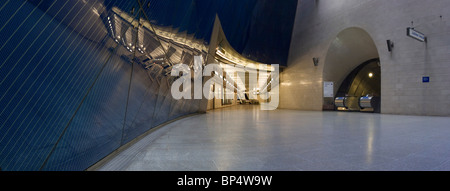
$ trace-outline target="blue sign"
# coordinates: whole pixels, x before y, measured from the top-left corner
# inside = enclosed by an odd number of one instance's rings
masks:
[[[422,42],[426,42],[427,40],[426,36],[422,33],[418,31],[417,32],[414,28],[408,27],[407,30],[407,36],[411,37],[417,40]]]
[[[429,83],[430,81],[430,77],[428,76],[424,76],[422,79],[423,83]]]

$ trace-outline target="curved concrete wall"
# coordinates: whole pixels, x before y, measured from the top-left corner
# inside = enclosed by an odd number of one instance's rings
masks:
[[[450,79],[450,25],[450,2],[445,0],[422,1],[418,0],[399,0],[395,1],[383,0],[341,0],[337,1],[329,0],[304,0],[298,4],[291,45],[288,66],[281,74],[280,98],[280,108],[307,110],[322,110],[324,102],[323,95],[323,81],[336,79],[328,79],[330,72],[343,73],[353,67],[343,62],[341,67],[335,67],[334,71],[327,69],[330,62],[327,58],[329,51],[339,34],[344,30],[355,27],[365,31],[372,38],[380,58],[382,79],[381,84],[382,104],[381,113],[417,115],[433,115],[446,116],[450,115],[450,91],[448,83]],[[428,39],[427,43],[420,42],[411,38],[406,35],[406,28],[412,26],[425,34]],[[395,44],[392,52],[388,52],[386,40],[391,40]],[[430,76],[430,83],[422,83],[422,76]],[[311,58],[319,57],[319,65],[315,67]],[[357,52],[348,52],[349,57],[355,57]],[[362,39],[355,36],[355,42]],[[337,83],[335,88],[341,85]]]

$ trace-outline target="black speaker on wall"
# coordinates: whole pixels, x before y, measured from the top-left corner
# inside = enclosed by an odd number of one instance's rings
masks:
[[[393,47],[394,47],[394,45],[392,41],[391,40],[387,40],[387,43],[388,51],[391,52]]]

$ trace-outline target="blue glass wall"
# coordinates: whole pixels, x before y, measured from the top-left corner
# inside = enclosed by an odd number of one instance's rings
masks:
[[[85,3],[81,1],[31,1],[12,0],[0,2],[0,163],[1,170],[57,170],[72,171],[84,170],[131,140],[160,124],[172,119],[198,111],[200,102],[193,100],[174,100],[170,93],[170,85],[173,80],[166,72],[171,69],[161,63],[147,63],[142,60],[150,60],[143,55],[129,51],[124,44],[115,42],[107,18],[113,16],[106,1],[104,5],[96,1]],[[139,5],[134,1],[118,1],[114,6],[136,8],[133,14],[127,11],[131,17],[139,15]],[[124,22],[119,24],[131,34],[137,30]],[[147,41],[146,46],[149,50],[156,50],[158,45],[150,45]]]

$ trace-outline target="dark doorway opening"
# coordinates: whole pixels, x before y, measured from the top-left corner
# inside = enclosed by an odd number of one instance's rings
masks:
[[[350,73],[342,83],[336,95],[337,101],[340,98],[345,98],[341,101],[343,101],[344,107],[342,105],[336,104],[336,110],[347,111],[364,111],[371,112],[380,113],[380,106],[381,84],[381,70],[380,65],[379,58],[375,58],[367,61],[361,64]],[[368,101],[370,106],[364,105],[364,101]]]

